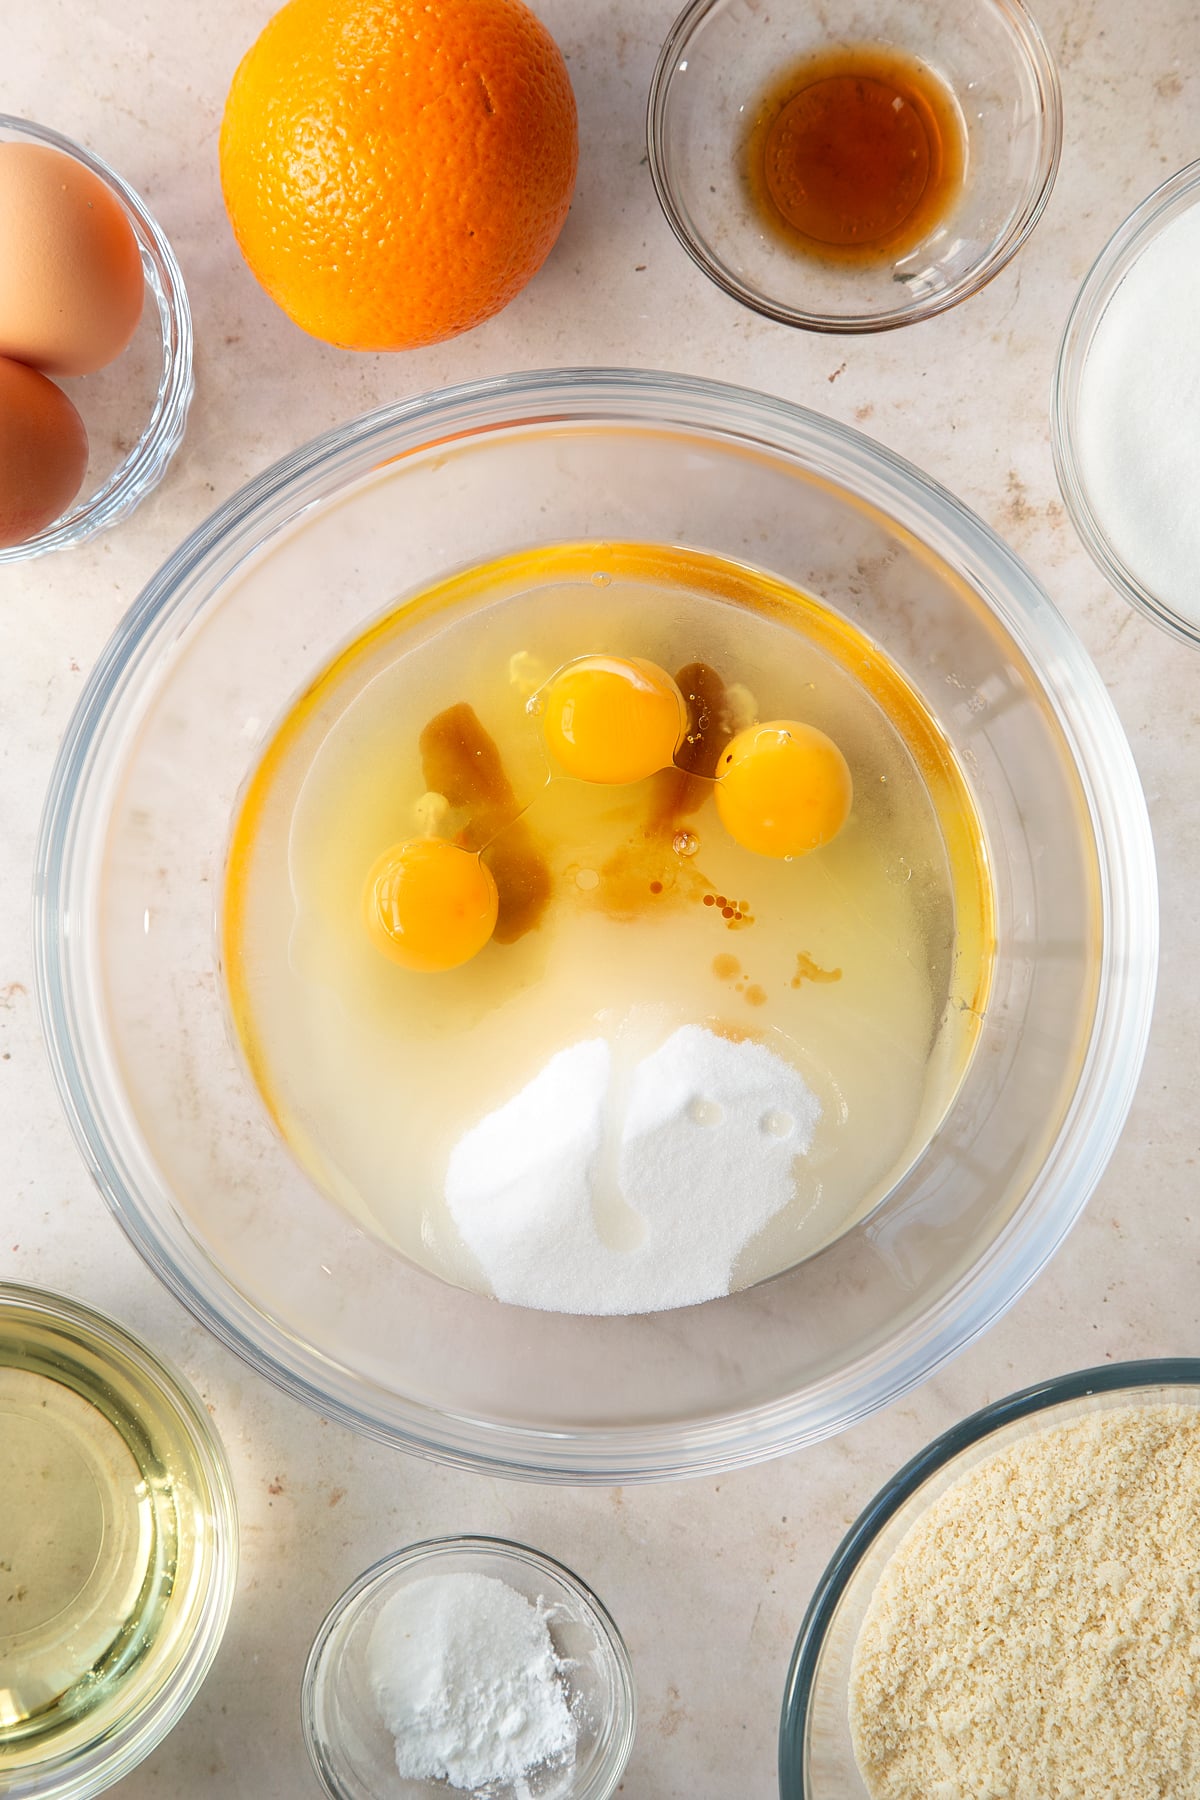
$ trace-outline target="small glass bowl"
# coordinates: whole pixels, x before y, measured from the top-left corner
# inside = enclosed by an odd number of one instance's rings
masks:
[[[320,1628],[308,1660],[302,1687],[302,1726],[313,1767],[332,1800],[444,1800],[450,1789],[445,1781],[410,1781],[397,1774],[392,1736],[377,1715],[369,1690],[365,1654],[373,1625],[384,1605],[407,1585],[428,1575],[479,1574],[501,1579],[544,1610],[557,1655],[565,1663],[566,1698],[580,1729],[573,1767],[534,1771],[520,1783],[487,1784],[487,1800],[605,1800],[615,1792],[631,1753],[636,1727],[636,1696],[628,1652],[613,1619],[581,1580],[558,1562],[528,1547],[495,1538],[464,1536],[430,1540],[405,1548],[370,1567],[339,1599]]]
[[[1018,0],[933,0],[917,8],[898,0],[834,0],[829,6],[761,5],[759,0],[689,0],[663,45],[651,85],[648,113],[649,164],[660,202],[674,233],[705,274],[737,301],[780,323],[821,332],[856,333],[885,330],[933,316],[976,292],[1011,259],[1042,215],[1058,169],[1062,135],[1061,92],[1052,56],[1036,24]],[[966,185],[950,213],[917,247],[894,260],[856,267],[827,264],[780,244],[759,224],[742,170],[745,129],[760,95],[791,65],[838,44],[893,47],[938,73],[957,102],[967,143]]]
[[[963,1420],[924,1449],[884,1485],[853,1525],[823,1574],[803,1622],[792,1657],[783,1702],[779,1746],[779,1800],[870,1800],[855,1760],[849,1724],[849,1692],[852,1657],[862,1623],[882,1572],[898,1545],[919,1518],[955,1482],[986,1458],[1034,1433],[1108,1409],[1166,1404],[1200,1407],[1200,1359],[1148,1359],[1068,1373],[1001,1399]]]
[[[93,374],[57,381],[82,416],[89,438],[89,468],[80,494],[62,517],[23,543],[0,549],[0,567],[78,544],[123,518],[158,484],[181,441],[193,392],[191,313],[179,265],[168,240],[135,191],[101,159],[50,128],[0,113],[0,139],[47,145],[73,158],[106,184],[125,209],[139,244],[147,296],[142,318],[130,344],[115,361]]]
[[[179,1721],[202,1684],[220,1645],[231,1609],[238,1562],[237,1522],[232,1483],[222,1447],[202,1406],[186,1383],[124,1329],[78,1303],[34,1288],[0,1282],[0,1550],[6,1571],[0,1605],[0,1793],[36,1800],[89,1800],[129,1774]]]
[[[1052,444],[1057,476],[1066,508],[1090,555],[1115,590],[1158,625],[1192,646],[1200,646],[1200,615],[1185,617],[1155,592],[1131,568],[1113,542],[1083,476],[1080,424],[1081,399],[1089,358],[1108,307],[1137,262],[1160,232],[1200,202],[1200,159],[1183,168],[1152,192],[1125,220],[1100,253],[1077,294],[1063,334],[1056,365],[1052,396]]]

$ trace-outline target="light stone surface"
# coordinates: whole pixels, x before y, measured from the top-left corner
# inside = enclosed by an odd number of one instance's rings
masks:
[[[1061,65],[1067,121],[1063,167],[1046,216],[1016,261],[979,295],[941,319],[872,339],[815,338],[758,319],[703,281],[660,217],[643,157],[645,89],[675,0],[537,0],[568,58],[580,106],[582,153],[578,193],[561,241],[541,275],[497,320],[458,341],[411,356],[351,356],[302,337],[259,291],[237,256],[215,176],[217,121],[233,66],[272,10],[271,0],[1,0],[0,108],[53,125],[100,152],[142,192],[175,244],[191,294],[197,333],[197,395],[186,440],[162,487],[123,525],[79,550],[0,571],[0,1275],[72,1293],[125,1321],[189,1374],[210,1406],[233,1461],[243,1525],[241,1586],[229,1633],[201,1696],[179,1728],[118,1790],[123,1799],[303,1800],[318,1793],[300,1741],[297,1691],[310,1640],[329,1603],[368,1562],[412,1539],[458,1531],[502,1533],[538,1546],[582,1573],[611,1607],[629,1642],[640,1690],[641,1729],[622,1792],[639,1800],[767,1800],[774,1794],[777,1716],[792,1640],[815,1582],[848,1523],[892,1470],[962,1414],[1020,1385],[1095,1361],[1200,1350],[1197,1046],[1200,849],[1200,661],[1118,601],[1084,554],[1058,500],[1048,438],[1048,394],[1056,346],[1074,290],[1112,230],[1143,195],[1198,153],[1200,8],[1190,0],[1037,0],[1037,13]],[[1086,1215],[1048,1270],[984,1339],[908,1397],[834,1442],[731,1477],[607,1492],[512,1484],[436,1467],[359,1438],[275,1393],[196,1325],[142,1264],[94,1192],[60,1111],[39,1038],[29,939],[30,874],[40,807],[58,741],[92,662],[144,582],[187,532],[252,474],[315,433],[369,407],[443,384],[523,367],[601,362],[696,372],[770,390],[865,429],[957,492],[1023,554],[1095,657],[1132,742],[1153,815],[1164,892],[1161,990],[1144,1077],[1122,1143]]]

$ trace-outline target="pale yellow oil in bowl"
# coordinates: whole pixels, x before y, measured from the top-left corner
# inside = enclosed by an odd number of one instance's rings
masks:
[[[96,1773],[112,1752],[119,1768],[139,1759],[168,1726],[213,1652],[227,1611],[237,1545],[225,1461],[188,1395],[131,1338],[93,1313],[31,1290],[0,1286],[0,1792],[56,1792],[49,1770],[67,1777],[77,1762]]]

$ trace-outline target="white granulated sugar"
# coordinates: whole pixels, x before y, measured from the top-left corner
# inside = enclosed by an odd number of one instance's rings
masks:
[[[1142,253],[1109,302],[1086,357],[1078,398],[1079,470],[1091,504],[1120,558],[1150,592],[1185,617],[1200,622],[1200,206],[1195,206],[1167,225]]]
[[[499,1299],[536,1308],[575,1313],[641,1313],[702,1302],[728,1292],[737,1258],[749,1242],[795,1196],[794,1164],[810,1147],[821,1106],[803,1078],[788,1062],[760,1043],[730,1041],[698,1025],[678,1028],[661,1046],[626,1069],[604,1039],[589,1040],[557,1053],[525,1088],[463,1136],[450,1155],[445,1190],[449,1213]],[[612,1241],[614,1216],[633,1224],[638,1241],[619,1249]]]
[[[608,1043],[599,1038],[574,1045],[554,1055],[534,1079],[506,1105],[486,1117],[453,1148],[444,1190],[451,1215],[500,1299],[522,1300],[540,1286],[547,1265],[577,1278],[567,1283],[574,1291],[590,1257],[605,1254],[591,1215],[591,1180],[603,1139],[611,1060]]]
[[[1196,1800],[1200,1793],[1200,1411],[1182,1405],[1114,1408],[1021,1438],[955,1481],[908,1532],[886,1565],[859,1631],[850,1673],[850,1724],[856,1759],[872,1800]]]
[[[529,1792],[522,1779],[540,1766],[566,1767],[573,1762],[577,1735],[546,1619],[521,1593],[495,1577],[459,1572],[420,1578],[394,1594],[382,1608],[372,1628],[366,1651],[368,1682],[380,1718],[395,1740],[396,1770],[405,1781],[448,1780],[454,1788],[472,1791],[496,1782],[519,1783],[518,1791]]]

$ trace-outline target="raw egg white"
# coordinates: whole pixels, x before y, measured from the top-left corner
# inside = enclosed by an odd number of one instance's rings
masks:
[[[88,440],[82,420],[70,400],[51,380],[24,364],[0,356],[0,549],[23,543],[60,517],[81,489],[88,461]]]
[[[116,358],[129,342],[140,320],[144,297],[144,278],[138,242],[123,206],[102,180],[73,158],[47,145],[0,141],[0,353],[57,376],[93,373]]]

